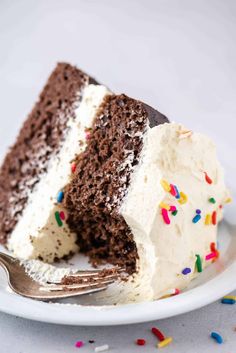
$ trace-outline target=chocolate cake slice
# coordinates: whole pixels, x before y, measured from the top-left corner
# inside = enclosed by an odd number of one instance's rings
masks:
[[[103,264],[120,265],[129,275],[128,280],[110,288],[106,295],[113,303],[153,299],[177,288],[184,288],[195,275],[210,262],[210,252],[218,256],[216,245],[217,223],[222,217],[222,208],[228,197],[221,166],[217,160],[214,144],[205,136],[191,131],[176,123],[170,123],[164,115],[147,105],[123,94],[116,95],[79,70],[67,64],[59,64],[50,77],[35,107],[25,123],[14,145],[4,160],[0,173],[0,240],[18,257],[25,259],[40,259],[47,263],[79,251],[87,255],[94,265]]]

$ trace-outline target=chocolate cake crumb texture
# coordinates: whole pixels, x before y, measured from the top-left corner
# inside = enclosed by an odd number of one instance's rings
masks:
[[[76,68],[64,63],[59,63],[56,68],[52,73],[35,106],[22,128],[15,143],[6,156],[0,171],[0,243],[5,243],[9,235],[16,225],[28,200],[29,195],[34,189],[39,181],[42,174],[46,173],[49,161],[52,156],[57,154],[64,139],[68,118],[74,117],[74,109],[80,98],[79,94],[85,85],[89,83],[95,83],[97,82]]]
[[[133,169],[138,164],[143,144],[143,136],[149,124],[152,126],[168,122],[167,118],[147,105],[123,95],[108,95],[101,106],[95,119],[85,151],[79,155],[75,161],[76,169],[71,182],[65,189],[63,202],[67,212],[67,222],[71,230],[77,233],[80,250],[88,255],[94,264],[106,262],[121,266],[125,266],[128,273],[135,273],[138,255],[132,232],[119,212],[119,208],[129,186]]]

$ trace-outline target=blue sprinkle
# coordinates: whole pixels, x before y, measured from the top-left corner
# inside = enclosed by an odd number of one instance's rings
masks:
[[[230,299],[224,298],[226,299],[222,299],[221,302],[221,303],[226,304],[235,304],[236,302],[234,299]]]
[[[212,332],[211,335],[212,338],[216,340],[218,344],[222,344],[223,343],[223,339],[221,335],[215,332]]]
[[[182,274],[186,275],[190,273],[191,273],[191,268],[184,268],[182,272]]]
[[[175,197],[176,199],[180,199],[180,194],[177,187],[174,185],[174,188],[176,192],[176,196]]]
[[[64,192],[62,191],[60,191],[57,196],[57,202],[60,203],[63,201],[64,196]]]
[[[199,209],[197,209],[196,212],[197,214],[201,214],[201,210]]]
[[[197,223],[201,218],[200,214],[197,214],[192,220],[193,223]]]

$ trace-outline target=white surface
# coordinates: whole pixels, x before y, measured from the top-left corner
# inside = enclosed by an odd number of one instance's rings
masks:
[[[210,134],[217,142],[221,158],[228,175],[228,185],[233,185],[235,139],[236,51],[235,45],[236,37],[236,4],[234,0],[206,0],[125,1],[113,2],[108,0],[92,1],[32,1],[8,2],[3,0],[0,4],[0,94],[1,98],[0,154],[13,139],[21,123],[39,92],[55,62],[59,60],[68,60],[86,70],[116,91],[123,91],[132,96],[137,97],[156,107],[172,119],[178,120],[198,131]],[[82,329],[53,326],[28,322],[1,315],[1,353],[9,352],[9,348],[20,353],[76,351],[74,347],[69,347],[76,340],[81,338],[80,333],[89,338],[91,333],[102,344],[108,342],[117,351],[129,352],[140,351],[141,347],[135,347],[131,341],[146,332],[147,324],[118,328]],[[180,317],[162,321],[164,330],[176,339],[176,343],[165,350],[165,352],[215,352],[232,353],[236,343],[236,336],[232,329],[235,324],[235,307],[223,307],[217,304]],[[208,339],[209,329],[221,330],[227,336],[227,342],[221,347]],[[83,348],[84,352],[91,352],[91,348]],[[144,352],[153,351],[153,345]]]
[[[35,320],[52,323],[82,325],[88,326],[95,325],[112,325],[145,322],[152,320],[165,318],[183,313],[199,308],[212,302],[220,298],[236,288],[235,277],[236,279],[236,227],[228,224],[221,224],[219,240],[221,254],[220,259],[211,266],[204,270],[202,274],[190,284],[189,288],[177,296],[157,301],[123,305],[111,306],[101,306],[99,296],[86,296],[82,298],[78,298],[63,300],[57,303],[46,303],[33,301],[19,296],[6,290],[6,279],[0,270],[0,310],[12,314]],[[101,293],[102,299],[109,294]],[[72,304],[83,304],[83,306],[79,305],[67,305],[67,303]],[[103,300],[107,303],[107,298]],[[119,287],[114,289],[118,290]]]

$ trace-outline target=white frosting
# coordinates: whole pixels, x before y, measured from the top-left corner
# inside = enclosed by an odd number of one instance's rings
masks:
[[[57,196],[59,191],[70,182],[71,168],[71,161],[80,153],[85,149],[86,141],[85,129],[91,127],[94,118],[97,111],[105,96],[109,93],[106,87],[92,84],[85,87],[81,103],[78,102],[78,107],[75,112],[76,118],[72,118],[68,120],[68,125],[69,129],[67,135],[60,151],[52,160],[46,174],[40,180],[35,191],[29,196],[28,203],[22,215],[9,240],[8,246],[15,256],[22,259],[33,259],[40,256],[45,262],[52,262],[55,256],[59,258],[77,250],[77,246],[75,243],[76,235],[70,232],[65,222],[62,227],[58,227],[55,217],[55,211],[63,211],[61,205],[57,203]]]
[[[224,203],[229,193],[225,188],[223,172],[216,157],[215,146],[209,138],[198,133],[183,133],[184,127],[175,123],[165,124],[148,130],[144,139],[144,146],[139,164],[132,176],[130,187],[121,207],[120,212],[131,229],[138,249],[140,270],[135,276],[135,280],[125,284],[124,296],[116,299],[120,302],[137,300],[137,291],[139,295],[139,300],[154,299],[163,295],[171,288],[184,288],[197,273],[195,268],[196,254],[201,256],[204,267],[212,261],[205,262],[205,257],[210,251],[210,242],[216,242],[217,225],[205,225],[205,216],[217,210],[218,220],[222,218],[222,211],[218,206]],[[164,190],[160,183],[161,178],[175,185],[189,197],[186,204],[180,204],[176,198]],[[166,224],[163,219],[160,206],[161,202],[176,206],[178,212],[176,216],[170,215],[171,224]],[[193,220],[197,209],[201,210],[201,220],[194,224]],[[212,180],[213,184],[208,184],[205,179],[205,170]],[[182,275],[182,270],[187,267],[191,269],[191,273],[187,275]],[[209,203],[210,196],[215,198],[216,204]]]

